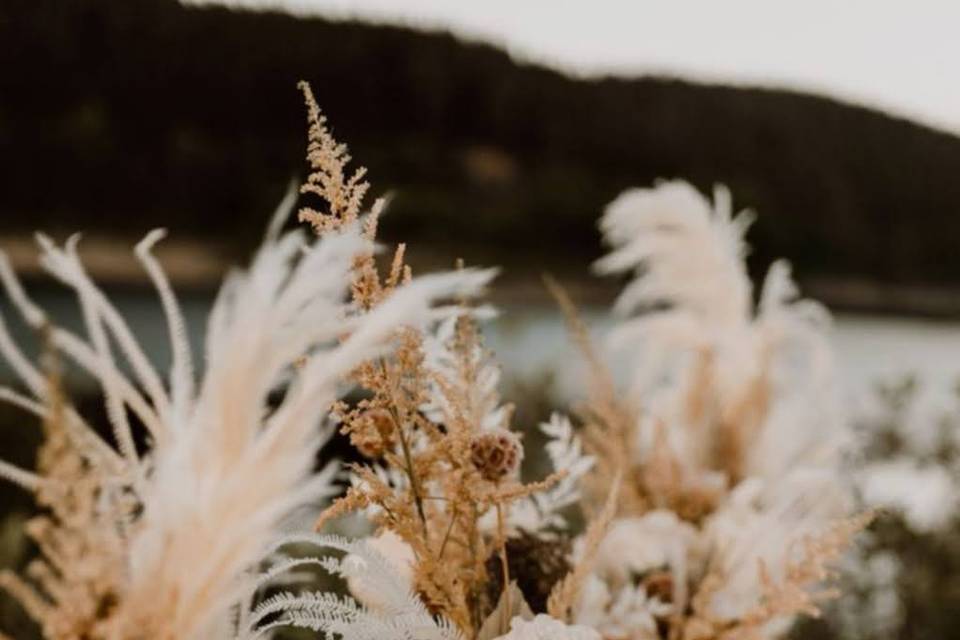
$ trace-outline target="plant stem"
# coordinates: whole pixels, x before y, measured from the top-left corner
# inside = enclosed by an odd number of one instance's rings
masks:
[[[503,629],[508,629],[511,617],[510,588],[510,576],[506,550],[506,539],[503,515],[501,504],[497,502],[496,507],[499,552],[503,576],[503,589],[504,607],[503,614],[505,619]]]
[[[442,558],[456,522],[457,512],[456,506],[454,505],[449,525],[447,529],[438,554],[438,560]]]
[[[415,504],[422,528],[425,542],[429,544],[429,537],[427,524],[419,480],[414,470],[413,461],[408,442],[397,416],[395,415],[395,420],[397,423],[397,430],[404,458],[405,470],[410,481]]]
[[[410,482],[416,508],[421,524],[425,543],[429,546],[429,536],[426,516],[424,510],[422,493],[418,477],[415,473],[411,451],[407,440],[402,421],[396,409],[399,405],[396,396],[396,390],[393,384],[389,384],[390,403],[387,408],[393,420],[401,446],[404,459],[404,470]],[[385,360],[381,357],[379,361],[384,379],[389,382],[391,378],[389,369]]]

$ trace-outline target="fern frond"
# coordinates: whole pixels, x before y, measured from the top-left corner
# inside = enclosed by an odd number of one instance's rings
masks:
[[[545,449],[554,472],[564,472],[559,480],[552,486],[542,491],[534,493],[526,500],[519,501],[512,506],[509,520],[513,528],[549,537],[554,530],[567,530],[568,523],[563,513],[564,510],[577,504],[581,498],[580,484],[595,465],[595,459],[583,452],[583,446],[568,417],[554,412],[548,422],[542,423],[539,428],[548,438]]]
[[[283,626],[297,626],[338,635],[346,640],[463,640],[460,631],[448,621],[432,616],[404,578],[398,575],[390,562],[363,540],[349,540],[340,536],[312,534],[290,534],[277,539],[272,548],[279,549],[288,545],[308,545],[335,550],[347,554],[342,560],[328,556],[307,561],[321,566],[332,574],[347,580],[363,582],[366,588],[376,591],[378,598],[376,611],[362,606],[351,598],[338,596],[332,593],[278,594],[260,604],[251,617],[248,632],[258,634]],[[283,564],[292,566],[298,561],[290,560]]]

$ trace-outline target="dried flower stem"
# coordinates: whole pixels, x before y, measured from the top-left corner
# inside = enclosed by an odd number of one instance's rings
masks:
[[[622,476],[618,471],[612,489],[600,514],[590,524],[584,536],[584,550],[575,568],[561,581],[555,585],[548,599],[548,613],[559,620],[570,620],[572,611],[577,601],[584,582],[592,569],[597,553],[610,524],[616,515],[617,504],[622,484]]]
[[[386,407],[391,415],[402,451],[404,462],[404,470],[409,480],[417,512],[422,528],[424,540],[429,542],[429,534],[426,514],[424,508],[422,491],[419,478],[416,472],[409,444],[403,424],[397,411],[398,404],[395,399],[395,390],[391,386],[391,396],[392,402]],[[381,358],[379,363],[385,379],[389,376],[388,364]]]
[[[509,624],[509,615],[512,610],[510,600],[510,577],[509,564],[507,556],[506,541],[506,537],[504,523],[503,512],[500,502],[495,505],[497,520],[497,542],[502,571],[503,585],[502,593],[505,600],[504,614],[507,619],[504,622],[504,628],[508,628]]]

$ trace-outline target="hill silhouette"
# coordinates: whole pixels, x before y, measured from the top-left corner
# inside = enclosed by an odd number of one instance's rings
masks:
[[[889,283],[951,284],[960,281],[960,261],[954,258],[960,233],[960,139],[864,108],[788,91],[700,85],[667,78],[573,79],[551,70],[517,62],[492,46],[462,42],[447,34],[284,15],[184,7],[171,0],[57,0],[6,0],[0,7],[0,145],[5,163],[0,184],[0,232],[95,227],[130,235],[158,225],[246,250],[259,236],[265,219],[292,176],[304,173],[304,111],[294,83],[309,79],[339,138],[347,142],[378,188],[395,193],[385,233],[481,260],[503,260],[551,268],[580,268],[600,251],[594,224],[603,204],[626,186],[648,184],[656,178],[685,177],[705,189],[720,181],[732,188],[736,205],[756,209],[760,215],[751,236],[757,266],[785,254],[805,275],[868,278]]]

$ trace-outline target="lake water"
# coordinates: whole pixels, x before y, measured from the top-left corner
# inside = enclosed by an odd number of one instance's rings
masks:
[[[951,388],[960,371],[960,322],[945,322],[919,319],[840,314],[834,318],[833,339],[844,384],[850,393],[857,395],[878,380],[910,373],[918,375],[928,388],[945,390]],[[483,327],[488,344],[503,365],[505,375],[529,379],[553,371],[557,391],[565,397],[576,396],[582,385],[582,369],[578,355],[569,340],[563,320],[552,306],[502,308],[500,317]],[[111,292],[111,296],[157,365],[164,369],[168,361],[167,330],[158,302],[151,292],[132,289]],[[82,323],[73,298],[58,289],[44,288],[31,293],[59,324],[82,333]],[[195,294],[181,297],[195,350],[200,351],[210,302],[209,294]],[[29,353],[36,353],[35,337],[15,317],[6,300],[1,300],[0,307],[5,321],[17,341],[24,344]],[[599,309],[586,311],[584,316],[595,336],[600,337],[609,326],[605,314]],[[3,362],[0,366],[0,381],[9,385],[13,375]],[[622,365],[614,361],[610,364],[615,371]]]
[[[960,322],[945,322],[911,318],[840,314],[835,316],[831,334],[842,382],[849,394],[859,396],[869,390],[876,382],[913,374],[931,390],[949,392],[960,375]],[[515,375],[534,376],[545,370],[554,371],[559,389],[566,395],[578,393],[583,377],[576,351],[571,345],[562,318],[552,309],[508,310],[488,329],[489,342],[503,362],[506,369]],[[600,341],[611,324],[605,313],[598,310],[583,314],[596,340]],[[624,366],[614,355],[606,354],[615,373]]]

